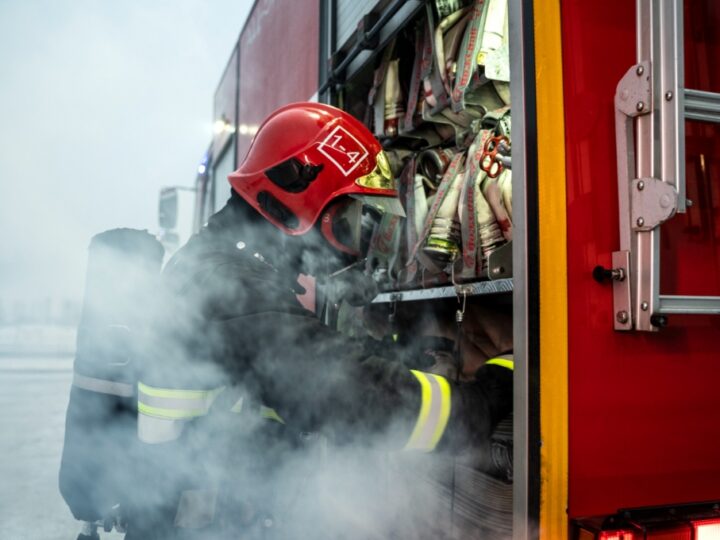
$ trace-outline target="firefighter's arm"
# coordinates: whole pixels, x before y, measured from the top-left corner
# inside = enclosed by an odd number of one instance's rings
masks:
[[[456,384],[441,376],[410,369],[398,362],[367,353],[367,348],[362,340],[349,340],[312,318],[281,314],[255,316],[253,327],[263,329],[253,370],[266,392],[264,398],[286,421],[301,430],[318,431],[329,429],[341,438],[374,440],[378,436],[383,445],[430,452],[437,447],[456,448],[487,439],[498,422],[510,412],[512,405],[512,362],[506,359],[491,362],[479,369],[475,381]]]
[[[274,410],[291,427],[299,431],[331,431],[341,438],[380,439],[384,445],[429,451],[439,445],[452,447],[487,438],[498,421],[510,410],[512,382],[512,373],[505,367],[497,365],[480,368],[478,381],[457,385],[440,376],[411,370],[399,362],[393,361],[393,351],[370,352],[365,340],[351,340],[326,326],[299,307],[293,293],[269,270],[237,264],[217,265],[205,283],[212,283],[218,292],[207,297],[217,299],[209,310],[210,320],[203,337],[216,364],[220,364],[231,385],[244,385],[248,394],[259,398],[263,405]]]

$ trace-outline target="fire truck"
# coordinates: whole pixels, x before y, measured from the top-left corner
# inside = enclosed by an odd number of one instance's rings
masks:
[[[712,185],[720,171],[720,77],[714,55],[720,52],[720,4],[712,0],[651,0],[594,2],[579,0],[256,0],[218,85],[214,102],[215,134],[197,169],[193,223],[196,231],[230,196],[226,178],[241,162],[261,121],[277,107],[292,101],[316,100],[342,107],[370,125],[389,152],[400,147],[419,160],[423,150],[463,145],[462,130],[489,130],[475,165],[505,168],[512,189],[503,191],[505,210],[511,209],[512,234],[478,256],[476,272],[459,276],[441,272],[434,279],[396,280],[372,302],[396,310],[436,310],[465,303],[512,311],[514,350],[513,474],[507,501],[495,516],[512,539],[602,539],[607,540],[720,538],[720,341],[720,251],[719,188]],[[433,119],[432,100],[444,98],[452,114],[477,113],[467,122],[451,116],[441,141],[417,133]],[[493,83],[499,114],[487,126],[489,105],[461,103],[472,80],[480,86]],[[452,489],[445,532],[450,537],[497,537],[457,526],[465,506]],[[501,139],[500,120],[512,118],[510,141]],[[461,238],[450,258],[463,259],[466,242]],[[463,495],[482,500],[482,487]]]

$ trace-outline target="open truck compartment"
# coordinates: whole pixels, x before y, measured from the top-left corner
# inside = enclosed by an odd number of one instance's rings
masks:
[[[336,4],[337,29],[339,46],[329,51],[325,82],[320,82],[320,97],[346,110],[365,123],[381,142],[398,187],[405,218],[386,214],[373,234],[364,267],[380,289],[370,307],[355,308],[330,297],[325,315],[328,322],[353,335],[366,334],[405,347],[407,367],[433,371],[455,380],[468,380],[487,357],[512,352],[512,174],[507,1],[486,2],[389,2],[360,16],[341,1]],[[412,488],[405,492],[408,502],[406,533],[418,538],[508,538],[512,533],[512,416],[503,421],[487,447],[461,456],[396,456],[385,473],[387,483],[401,487],[412,477]],[[347,20],[354,13],[358,22],[353,33],[346,32]]]

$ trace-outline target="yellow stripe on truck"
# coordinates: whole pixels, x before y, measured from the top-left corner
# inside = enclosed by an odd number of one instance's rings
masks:
[[[536,81],[538,176],[539,273],[543,278],[539,280],[540,352],[540,435],[542,442],[540,450],[540,513],[539,540],[563,540],[568,538],[568,389],[567,200],[564,114],[561,0],[533,0]]]

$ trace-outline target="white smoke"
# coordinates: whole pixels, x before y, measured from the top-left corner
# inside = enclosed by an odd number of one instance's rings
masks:
[[[98,312],[112,306],[111,315],[122,312],[131,320],[146,320],[149,314],[156,314],[149,336],[138,330],[133,340],[142,379],[156,384],[196,388],[223,387],[210,415],[186,424],[180,442],[135,448],[131,445],[112,463],[127,469],[122,488],[136,509],[175,512],[179,493],[188,490],[217,490],[216,506],[219,531],[198,533],[203,538],[226,538],[232,534],[249,538],[453,538],[472,530],[486,538],[503,538],[509,528],[512,485],[474,469],[488,449],[466,449],[462,456],[442,452],[426,455],[400,451],[414,420],[391,409],[382,412],[382,431],[361,420],[366,407],[377,407],[362,368],[342,358],[358,351],[362,344],[348,337],[343,348],[337,350],[337,339],[329,330],[319,332],[306,318],[262,310],[265,302],[275,307],[293,296],[277,262],[293,261],[288,244],[282,258],[265,257],[265,262],[257,264],[258,276],[244,275],[239,281],[230,264],[192,275],[166,297],[161,286],[135,299],[129,291],[145,289],[144,278],[124,270],[125,284],[100,294]],[[91,438],[87,455],[73,455],[81,463],[103,455],[116,455],[121,441],[136,440],[133,424],[109,424]],[[242,240],[247,252],[237,255],[252,257],[252,247],[270,245],[279,239],[271,229],[261,229],[226,244],[232,246]],[[404,358],[410,367],[421,367],[412,343],[406,350],[388,343],[375,352],[393,363]],[[265,402],[283,415],[285,426],[260,418],[258,406],[263,400],[262,393],[283,397],[284,403]],[[486,347],[504,347],[509,343],[507,334],[476,332]],[[306,246],[301,258],[318,268],[329,263],[320,250]],[[421,319],[416,311],[400,315],[408,328],[413,317],[427,327],[437,314],[428,313]],[[321,370],[304,345],[309,340],[322,342],[311,350],[324,358]],[[265,273],[273,276],[262,289],[245,288]],[[246,407],[241,415],[228,410],[242,396]],[[106,268],[126,268],[127,259],[103,263]],[[112,279],[110,272],[95,279]],[[315,334],[302,335],[308,328]]]
[[[101,2],[85,0],[31,0],[19,2],[0,1],[0,285],[0,432],[0,539],[74,539],[79,529],[57,491],[57,479],[70,378],[67,358],[27,355],[68,353],[82,297],[88,241],[94,233],[113,227],[130,226],[154,230],[157,218],[157,201],[159,186],[192,183],[197,163],[211,138],[212,98],[217,81],[252,1],[220,0],[209,5],[201,0]]]
[[[93,233],[119,226],[155,228],[157,192],[161,185],[190,183],[198,156],[210,137],[197,118],[210,118],[210,97],[230,43],[211,49],[203,36],[216,31],[224,18],[234,39],[242,18],[210,17],[205,3],[190,0],[146,6],[137,2],[100,10],[93,1],[0,3],[0,57],[4,71],[0,88],[0,228],[11,233],[0,238],[0,297],[43,295],[79,298],[83,287],[87,243]],[[164,497],[196,484],[218,487],[227,527],[243,537],[312,538],[438,538],[456,536],[484,517],[473,514],[472,497],[486,489],[491,480],[475,473],[462,459],[447,454],[422,456],[397,451],[409,428],[406,417],[391,423],[386,430],[369,438],[367,430],[305,431],[323,423],[299,407],[286,417],[289,429],[298,431],[283,438],[266,440],[267,421],[251,415],[217,414],[187,426],[182,448],[155,446],[162,467],[131,446],[137,435],[134,425],[114,424],[87,436],[83,454],[74,456],[82,463],[100,456],[122,455],[108,465],[136,506],[146,509],[174,505]],[[226,387],[217,404],[230,395],[258,396],[248,367],[228,361],[222,368],[203,357],[187,354],[188,340],[215,354],[227,344],[224,332],[200,333],[202,313],[193,313],[193,291],[181,297],[176,310],[167,310],[168,300],[158,287],[136,298],[128,296],[136,320],[158,312],[166,315],[164,340],[145,340],[159,328],[134,328],[131,342],[139,353],[133,358],[150,377],[157,358],[179,372],[192,372],[194,381]],[[41,463],[53,467],[52,474],[41,476],[42,486],[26,485],[20,474],[5,484],[1,505],[0,538],[72,538],[77,530],[67,528],[69,511],[42,499],[56,484],[59,446],[53,445]],[[343,383],[349,391],[357,373],[338,358],[321,372],[304,369],[302,356],[290,345],[297,342],[297,332],[270,314],[265,336],[247,336],[248,343],[263,338],[277,359],[264,365],[259,376],[274,374],[280,388]],[[33,457],[46,443],[39,437],[20,437],[17,447],[1,445],[3,458],[24,468],[36,466]],[[196,284],[199,295],[213,287],[217,306],[230,316],[236,306],[222,302],[243,297],[236,284],[217,275],[212,282]],[[52,412],[33,401],[57,438],[67,395],[45,395],[53,404]],[[135,275],[107,276],[108,289],[134,288]],[[319,270],[329,261],[309,250],[304,253],[304,263]],[[390,360],[416,355],[416,350],[382,350]],[[358,398],[340,416],[350,416],[369,404]],[[278,240],[274,237],[243,239],[259,247]],[[22,379],[23,395],[36,393],[35,381]],[[154,373],[161,382],[167,375],[164,367]],[[8,421],[9,433],[24,429]],[[417,315],[410,306],[406,321]],[[181,65],[171,70],[169,59]],[[500,519],[496,529],[509,525]],[[491,534],[474,527],[475,534]],[[111,312],[119,305],[105,304]],[[327,409],[328,417],[340,411]],[[445,327],[441,334],[453,338]]]

